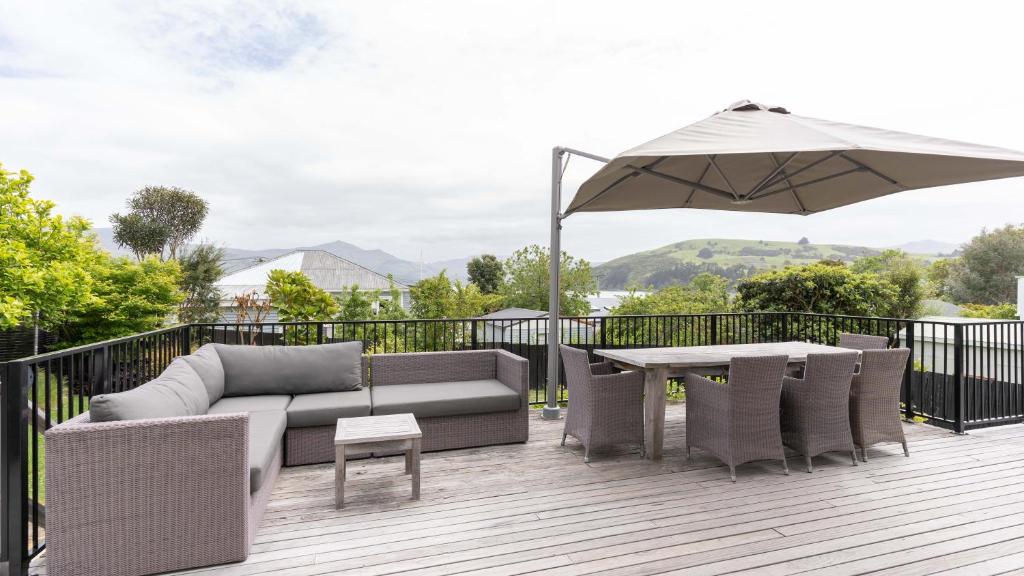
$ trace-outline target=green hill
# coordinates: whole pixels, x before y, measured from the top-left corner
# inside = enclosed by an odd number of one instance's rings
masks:
[[[825,259],[840,260],[850,262],[861,257],[880,254],[881,249],[856,246],[825,244],[801,244],[794,242],[721,239],[693,239],[651,250],[624,256],[599,265],[594,269],[602,290],[622,289],[633,283],[657,287],[688,281],[701,272],[712,272],[736,281],[757,271],[811,263]],[[925,261],[937,258],[930,255],[918,255]]]

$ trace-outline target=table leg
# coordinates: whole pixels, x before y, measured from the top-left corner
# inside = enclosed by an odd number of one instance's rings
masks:
[[[410,441],[409,446],[405,452],[405,474],[410,475],[412,472],[412,441]]]
[[[645,370],[645,401],[644,412],[645,456],[652,460],[661,460],[662,454],[665,421],[666,387],[668,374],[666,369],[662,368]]]
[[[421,444],[421,440],[417,438],[412,440],[412,446],[408,453],[411,454],[411,458],[412,490],[412,500],[420,500],[420,464],[421,460],[420,456]]]
[[[344,485],[346,477],[346,454],[345,445],[336,445],[335,480],[335,505],[336,509],[341,509],[344,505]]]

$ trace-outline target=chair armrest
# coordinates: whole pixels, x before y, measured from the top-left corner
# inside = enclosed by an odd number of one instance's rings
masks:
[[[496,379],[520,394],[523,408],[528,408],[529,400],[529,360],[504,350],[495,350]]]
[[[594,375],[606,375],[615,374],[615,370],[612,362],[605,362],[591,363],[590,365],[591,373]]]
[[[688,373],[684,379],[685,394],[688,402],[693,401],[714,410],[727,410],[729,405],[729,392],[727,386],[693,373]]]
[[[55,574],[71,570],[85,558],[97,559],[95,550],[120,550],[143,563],[144,572],[161,572],[195,566],[211,561],[224,562],[244,559],[248,552],[249,496],[248,413],[92,423],[87,413],[46,431],[47,565]],[[111,554],[97,571],[111,573],[122,559],[119,554]]]

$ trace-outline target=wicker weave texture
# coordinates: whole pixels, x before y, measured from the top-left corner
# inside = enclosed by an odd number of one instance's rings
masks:
[[[266,476],[260,488],[250,498],[250,507],[248,531],[247,552],[254,541],[268,504],[271,498],[272,493],[283,462],[283,448],[279,445]]]
[[[851,387],[850,406],[850,418],[854,442],[858,447],[863,448],[882,442],[898,442],[905,443],[900,414],[900,390],[910,351],[907,347],[888,350],[866,350],[862,352],[860,371],[853,379]]]
[[[87,413],[46,431],[47,564],[50,575],[135,576],[244,560],[248,553],[250,514],[248,446],[248,414],[209,415],[177,418],[91,423]]]
[[[783,383],[781,424],[784,444],[807,457],[812,457],[828,451],[839,450],[854,451],[854,446],[849,417],[850,389],[858,357],[856,352],[839,354],[808,354],[803,379],[785,378]]]
[[[288,428],[285,433],[285,466],[294,466],[335,462],[335,450],[334,439],[336,432],[337,424],[330,425],[294,428]],[[347,460],[370,457],[370,453],[347,453]]]
[[[528,441],[529,432],[529,364],[527,360],[503,350],[494,350],[385,354],[373,355],[370,359],[371,385],[411,384],[482,379],[497,379],[520,394],[520,406],[518,410],[512,411],[416,419],[423,434],[421,450],[426,451],[441,450]]]
[[[869,335],[849,333],[840,333],[839,338],[838,347],[859,350],[883,350],[889,348],[889,341],[887,337],[883,336]]]
[[[644,407],[643,403],[644,375],[639,372],[624,372],[616,374],[609,362],[590,364],[588,352],[561,344],[560,348],[568,385],[568,405],[565,420],[564,434],[578,438],[584,447],[587,460],[592,448],[620,444],[642,444],[644,436]]]
[[[728,383],[722,384],[695,374],[688,374],[685,379],[686,401],[686,448],[696,447],[709,451],[732,468],[745,462],[766,459],[786,460],[781,436],[779,411],[783,378],[789,357],[782,356],[734,358],[730,364]]]

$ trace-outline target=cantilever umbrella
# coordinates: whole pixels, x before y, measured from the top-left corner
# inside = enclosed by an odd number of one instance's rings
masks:
[[[806,215],[902,191],[969,182],[1024,176],[1024,153],[1004,149],[798,116],[782,108],[741,101],[706,119],[633,148],[609,160],[587,153],[560,147],[553,149],[551,251],[559,253],[561,220],[573,213],[678,208],[690,208]],[[558,361],[558,258],[552,258],[549,326],[548,351],[548,402],[543,415],[557,418]],[[561,213],[562,156],[572,153],[607,163],[581,186],[567,209]]]

